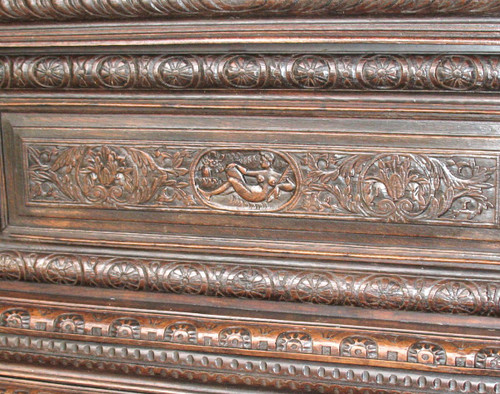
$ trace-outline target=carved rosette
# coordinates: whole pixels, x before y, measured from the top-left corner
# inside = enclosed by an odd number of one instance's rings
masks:
[[[475,367],[485,369],[500,370],[500,348],[487,348],[479,350],[475,357]]]
[[[265,270],[253,268],[243,268],[239,267],[228,274],[225,283],[230,294],[236,297],[242,298],[267,299],[271,296],[273,290],[272,287],[271,275]]]
[[[84,319],[81,315],[68,313],[69,314],[63,314],[59,316],[55,319],[54,326],[54,330],[58,332],[69,334],[84,334],[85,323]]]
[[[429,296],[429,304],[434,311],[440,313],[456,313],[475,314],[480,306],[480,299],[477,287],[473,286],[470,284],[458,281],[444,281],[435,286],[434,287]]]
[[[83,268],[80,262],[67,255],[52,255],[41,261],[37,265],[37,269],[41,272],[43,272],[44,280],[50,283],[74,285],[80,284],[82,279],[82,272]]]
[[[160,58],[153,60],[153,74],[159,83],[169,88],[178,89],[184,89],[193,87],[197,85],[200,79],[200,66],[198,61],[195,57],[181,56],[169,56]]]
[[[266,63],[260,56],[246,55],[237,55],[233,56],[230,56],[219,62],[219,75],[223,82],[231,87],[238,88],[257,88],[262,86],[265,82],[267,75]]]
[[[25,268],[21,257],[15,253],[5,252],[0,255],[0,278],[4,280],[21,280],[24,276]]]
[[[14,308],[5,311],[0,314],[0,326],[15,328],[24,329],[30,329],[30,315],[28,311],[24,309],[20,308]]]
[[[340,353],[342,356],[349,357],[365,358],[376,359],[378,358],[378,348],[377,344],[374,340],[369,338],[356,336],[354,336],[343,339],[340,345]]]
[[[317,273],[313,274],[309,273],[303,273],[296,276],[292,281],[291,296],[295,299],[302,302],[306,302],[330,304],[335,304],[340,303],[340,292],[336,281],[330,276],[326,274],[321,274]]]
[[[179,322],[168,326],[165,330],[164,336],[164,340],[168,342],[185,343],[197,344],[197,331],[196,327],[192,324]]]
[[[460,91],[473,90],[483,85],[484,72],[482,63],[476,58],[459,55],[448,55],[436,58],[431,66],[430,73],[431,78],[434,84],[445,89]]]
[[[104,272],[104,277],[109,286],[115,288],[121,288],[131,290],[140,290],[144,288],[145,284],[145,276],[143,267],[138,266],[132,262],[128,261],[115,260],[108,266]]]
[[[208,280],[206,272],[202,265],[194,264],[185,264],[181,263],[179,264],[175,264],[167,268],[162,275],[163,278],[162,282],[164,287],[168,292],[194,294],[203,294],[207,291],[208,285]]]
[[[105,56],[98,59],[94,62],[93,75],[95,75],[97,83],[103,87],[114,89],[122,89],[130,87],[135,84],[137,77],[137,68],[134,59],[129,57],[119,56],[111,55],[113,56]]]
[[[111,323],[109,330],[109,336],[121,338],[127,338],[140,339],[140,323],[136,319],[128,318],[122,318],[116,320]]]
[[[323,90],[412,91],[416,90],[439,91],[498,91],[500,87],[498,80],[498,66],[499,56],[466,54],[448,55],[424,55],[376,54],[372,55],[286,54],[242,54],[225,55],[195,54],[147,55],[56,56],[0,56],[0,89],[31,89],[62,90],[66,89],[137,90],[218,89],[227,90],[250,89]]]
[[[335,83],[336,79],[335,67],[334,64],[330,65],[329,59],[325,57],[312,55],[305,55],[297,58],[292,62],[289,63],[288,72],[289,77],[296,86],[307,89],[312,89],[325,88]]]
[[[389,55],[375,55],[377,56],[363,57],[357,66],[357,71],[358,79],[366,86],[373,89],[387,90],[400,88],[406,81],[406,77],[408,76],[408,71],[406,62],[403,58]]]
[[[310,335],[304,332],[286,332],[279,335],[276,341],[276,350],[281,352],[304,353],[312,353],[313,349],[313,344],[312,339]]]
[[[447,361],[446,353],[442,347],[438,345],[433,343],[423,342],[413,344],[408,351],[408,362],[426,364],[441,365],[445,365]]]
[[[222,330],[219,334],[219,346],[226,347],[238,348],[247,349],[251,349],[252,345],[252,340],[250,332],[247,329],[239,327],[230,327]]]
[[[48,56],[34,59],[33,64],[29,66],[28,73],[33,84],[39,87],[46,88],[62,88],[68,85],[70,78],[70,63],[68,57],[52,56]]]

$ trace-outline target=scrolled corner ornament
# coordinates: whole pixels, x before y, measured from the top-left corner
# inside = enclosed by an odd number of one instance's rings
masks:
[[[192,185],[198,197],[205,205],[218,209],[242,212],[249,211],[269,212],[280,211],[294,204],[299,194],[300,172],[292,158],[281,152],[266,150],[234,149],[216,149],[203,152],[194,162],[191,172],[191,179]]]

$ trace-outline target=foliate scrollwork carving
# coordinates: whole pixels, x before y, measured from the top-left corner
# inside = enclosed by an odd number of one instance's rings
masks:
[[[245,147],[226,149],[210,149],[190,148],[188,143],[181,148],[164,145],[145,147],[136,145],[90,144],[48,146],[35,144],[25,145],[28,167],[25,172],[28,179],[28,203],[47,205],[55,202],[70,205],[83,205],[99,208],[134,209],[146,207],[150,209],[188,209],[283,214],[344,219],[365,219],[373,221],[405,223],[451,224],[484,223],[495,226],[496,187],[495,182],[496,158],[477,156],[464,158],[459,156],[416,153],[395,153],[373,152],[354,154],[331,150],[320,152],[298,150],[282,151],[265,149],[257,150]]]
[[[30,190],[30,199],[40,199],[52,201],[68,201],[105,207],[115,207],[136,204],[145,205],[157,202],[173,205],[180,201],[185,205],[192,204],[192,198],[183,189],[188,186],[186,174],[189,170],[183,166],[190,153],[182,150],[172,152],[160,147],[156,149],[143,149],[133,146],[101,145],[78,145],[58,149],[58,147],[29,147],[27,153],[30,164],[29,173],[33,179]]]
[[[41,2],[32,0],[25,1],[21,7],[15,0],[0,0],[0,22],[15,21],[114,19],[156,17],[178,18],[227,16],[238,17],[245,16],[249,17],[264,16],[282,17],[287,16],[309,16],[382,15],[479,15],[492,16],[500,13],[500,8],[496,2],[489,0],[470,1],[462,0],[417,0],[409,2],[401,0],[393,1],[387,0],[374,2],[370,0],[357,0],[335,1],[314,0],[299,3],[292,0],[250,0],[240,1],[218,0],[214,1],[200,0],[149,0],[123,1],[118,4],[110,0],[86,0],[60,1],[50,0]]]
[[[99,56],[42,56],[30,57],[0,56],[0,89],[43,89],[50,90],[73,89],[134,90],[215,89],[233,90],[238,89],[326,90],[415,91],[498,91],[500,87],[498,80],[498,56],[465,54],[449,55],[409,55],[373,54],[369,55],[277,54],[184,55],[180,54],[150,56],[140,55],[125,56],[111,54]]]
[[[394,222],[411,222],[417,220],[433,220],[446,218],[471,220],[494,206],[493,200],[487,197],[487,191],[494,187],[493,174],[496,168],[478,165],[476,160],[453,157],[441,159],[419,154],[405,154],[347,155],[327,153],[323,154],[307,154],[302,157],[303,166],[310,170],[304,175],[302,208],[314,212],[330,211],[381,219]]]

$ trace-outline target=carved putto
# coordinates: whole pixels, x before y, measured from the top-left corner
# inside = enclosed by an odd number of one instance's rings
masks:
[[[297,191],[297,172],[291,160],[281,153],[269,151],[233,150],[213,150],[202,155],[196,164],[193,182],[200,197],[205,204],[222,209],[241,211],[273,211],[281,209],[292,201]]]

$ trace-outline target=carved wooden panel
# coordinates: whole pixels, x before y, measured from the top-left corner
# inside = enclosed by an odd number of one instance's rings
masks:
[[[76,143],[70,144],[63,142],[53,146],[27,141],[23,147],[28,195],[27,205],[69,205],[127,209],[194,209],[287,215],[344,219],[362,219],[403,223],[408,222],[463,224],[482,223],[496,226],[496,195],[497,158],[493,156],[475,156],[461,157],[455,152],[440,155],[415,152],[408,153],[386,151],[354,153],[336,148],[319,148],[308,150],[289,147],[283,149],[267,147],[257,150],[245,146],[221,147],[193,147],[189,142],[156,144],[148,147],[137,144]]]
[[[353,90],[392,91],[407,90],[424,91],[500,91],[500,58],[496,56],[483,56],[463,54],[451,55],[419,55],[379,54],[361,55],[267,54],[194,55],[124,56],[111,54],[100,56],[78,56],[0,57],[0,89],[45,89],[49,90],[76,89],[130,90],[243,89]]]
[[[207,0],[125,0],[118,3],[108,0],[79,0],[59,2],[52,0],[42,2],[34,0],[29,0],[20,4],[15,0],[0,0],[0,21],[6,21],[89,19],[98,19],[105,18],[116,19],[146,17],[195,17],[218,16],[284,16],[367,15],[414,14],[419,15],[497,15],[500,11],[500,6],[493,0],[468,1],[464,0],[423,0],[409,1],[399,0],[395,1],[383,0],[378,1],[366,0],[331,1],[319,0],[313,0],[298,2],[290,0],[238,0],[234,1],[222,0],[211,1]]]

